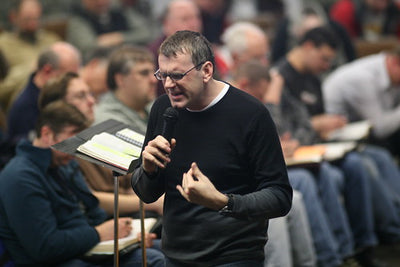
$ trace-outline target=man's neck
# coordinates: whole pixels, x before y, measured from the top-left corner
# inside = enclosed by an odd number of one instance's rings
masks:
[[[39,73],[41,72],[36,72],[33,78],[33,82],[36,86],[37,88],[41,89],[44,85],[46,83],[46,79]]]
[[[87,81],[88,77],[88,73],[89,71],[87,67],[85,66],[83,67],[79,70],[79,76],[85,81]]]
[[[141,101],[125,95],[122,90],[116,90],[114,93],[116,98],[123,104],[136,112],[142,117],[146,116],[147,113],[145,109],[146,105]]]
[[[50,147],[46,144],[44,144],[40,138],[34,138],[33,142],[32,140],[32,145],[35,147],[41,148],[46,149],[44,148],[48,148]]]
[[[223,89],[225,85],[223,82],[212,79],[207,83],[200,100],[202,102],[198,104],[198,105],[190,107],[186,107],[188,108],[188,110],[196,111],[200,111],[204,109],[209,106],[214,99],[217,98]]]
[[[288,61],[296,71],[300,73],[304,73],[305,71],[303,56],[304,53],[302,52],[301,48],[298,47],[293,49],[288,53],[287,58]]]
[[[35,32],[24,32],[16,31],[16,33],[20,39],[31,44],[36,44],[38,38],[37,37],[37,33]]]

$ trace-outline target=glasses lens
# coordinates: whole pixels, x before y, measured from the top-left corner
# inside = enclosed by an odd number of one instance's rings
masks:
[[[168,75],[170,76],[170,78],[176,81],[179,80],[181,80],[185,75],[186,74],[176,73],[172,73]]]
[[[173,80],[175,81],[180,80],[185,76],[185,74],[177,73],[173,73],[167,74],[169,73],[160,72],[160,70],[156,70],[158,71],[154,73],[155,78],[161,81],[166,80],[167,77],[169,77]]]
[[[139,75],[144,76],[149,76],[152,72],[153,71],[149,69],[145,69],[145,70],[138,71]]]

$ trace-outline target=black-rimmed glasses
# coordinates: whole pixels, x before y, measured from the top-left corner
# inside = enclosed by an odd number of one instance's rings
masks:
[[[161,72],[159,68],[154,74],[157,80],[164,81],[168,77],[174,81],[176,81],[180,80],[186,76],[189,72],[205,63],[203,62],[196,65],[194,66],[187,71],[183,73],[171,73]]]

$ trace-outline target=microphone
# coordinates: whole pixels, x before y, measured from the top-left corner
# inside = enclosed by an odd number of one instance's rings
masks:
[[[165,138],[170,142],[171,141],[175,125],[178,119],[178,111],[172,107],[168,107],[165,111],[163,115],[164,121],[161,135]]]

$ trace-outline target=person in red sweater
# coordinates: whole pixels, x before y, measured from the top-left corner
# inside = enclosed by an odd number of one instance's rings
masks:
[[[391,36],[400,37],[400,11],[399,6],[395,4],[392,0],[364,0],[360,1],[350,0],[339,0],[330,7],[330,17],[345,27],[352,38],[360,38],[372,41],[384,37]]]

